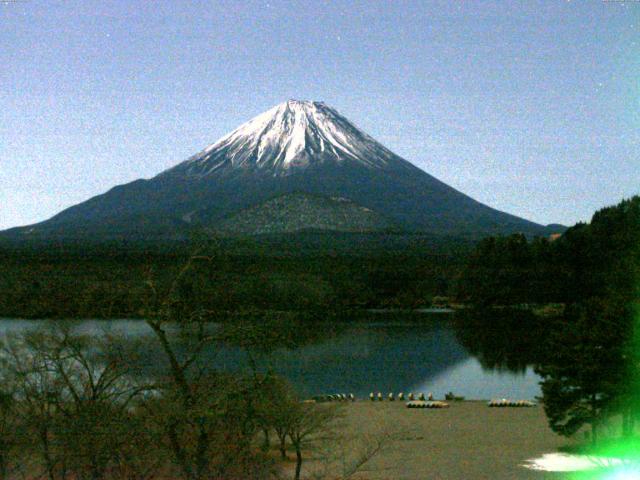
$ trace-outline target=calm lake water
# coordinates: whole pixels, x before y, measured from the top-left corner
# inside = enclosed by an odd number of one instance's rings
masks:
[[[498,397],[533,399],[540,394],[539,380],[530,366],[516,371],[482,368],[480,361],[464,348],[451,321],[439,316],[430,315],[424,322],[401,323],[369,322],[346,326],[330,337],[293,350],[281,350],[259,359],[261,364],[268,365],[287,378],[307,395],[338,393],[353,393],[358,397],[367,397],[371,391],[392,392],[432,392],[437,398],[449,391],[473,399],[488,399]],[[142,367],[151,371],[161,363],[155,340],[142,320],[87,321],[77,322],[77,328],[85,333],[96,334],[103,332],[119,333],[143,343],[142,356],[147,361]],[[236,369],[246,368],[246,355],[236,348],[212,348],[204,361],[219,368]],[[39,326],[46,322],[5,319],[0,319],[0,336]]]

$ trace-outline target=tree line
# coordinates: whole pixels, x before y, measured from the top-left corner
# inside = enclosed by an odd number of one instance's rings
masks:
[[[241,255],[230,252],[225,246],[217,246],[216,266],[197,266],[201,270],[209,267],[208,276],[197,278],[198,285],[192,285],[206,309],[228,312],[243,310],[290,310],[294,311],[327,310],[348,310],[372,308],[415,308],[431,306],[434,297],[450,296],[455,277],[463,262],[462,257],[412,249],[402,252],[361,255],[331,254],[273,255],[249,248]],[[80,245],[61,248],[0,250],[0,318],[143,318],[147,292],[144,281],[152,275],[158,285],[168,285],[190,256],[188,249],[155,251],[137,250],[122,252],[116,248]]]

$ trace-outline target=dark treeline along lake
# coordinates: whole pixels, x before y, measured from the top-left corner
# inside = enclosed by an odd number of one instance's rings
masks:
[[[487,327],[488,322],[482,322],[482,331],[468,316],[462,320],[451,314],[427,314],[423,313],[387,320],[384,315],[372,314],[367,320],[341,324],[329,333],[296,348],[281,348],[269,354],[256,354],[253,358],[261,370],[269,368],[287,378],[301,394],[307,396],[337,393],[353,393],[359,398],[366,398],[371,391],[394,392],[432,393],[438,398],[451,391],[468,399],[512,398],[533,399],[540,395],[539,378],[534,372],[526,353],[530,346],[513,338],[531,339],[531,326],[512,315],[494,323],[496,327]],[[152,377],[162,370],[164,359],[155,338],[143,320],[85,320],[72,322],[73,328],[83,333],[97,336],[104,333],[121,335],[124,342],[131,343],[136,354],[132,361],[138,363],[140,375]],[[214,368],[233,370],[250,368],[248,354],[240,348],[227,345],[211,345],[200,360]],[[1,337],[48,325],[45,321],[1,319],[0,332]],[[177,343],[189,341],[176,336]]]

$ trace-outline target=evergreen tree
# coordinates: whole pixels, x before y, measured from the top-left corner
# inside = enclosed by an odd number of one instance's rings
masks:
[[[551,428],[560,435],[571,436],[587,424],[591,427],[591,439],[595,443],[598,437],[598,428],[607,417],[617,412],[623,404],[627,390],[624,386],[628,376],[628,359],[626,347],[629,340],[631,323],[619,306],[600,299],[594,299],[582,304],[572,306],[563,317],[556,321],[547,346],[546,361],[535,370],[543,379],[541,383],[545,411]]]

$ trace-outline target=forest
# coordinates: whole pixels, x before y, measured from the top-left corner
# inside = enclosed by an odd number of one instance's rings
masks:
[[[486,313],[474,319],[478,332],[501,323],[499,309],[507,305],[519,308],[532,304],[545,305],[554,304],[562,308],[549,310],[556,314],[540,319],[524,314],[510,315],[506,323],[512,330],[514,320],[521,325],[519,341],[482,336],[465,340],[478,352],[490,352],[491,356],[484,362],[521,364],[525,356],[542,378],[543,403],[551,428],[562,435],[571,436],[586,426],[590,427],[590,437],[593,444],[597,444],[600,431],[614,418],[620,417],[621,432],[624,437],[633,437],[640,407],[640,214],[640,196],[596,212],[589,223],[576,224],[555,241],[544,239],[528,240],[521,235],[484,239],[470,256],[459,280],[457,292],[460,300]]]
[[[470,244],[467,240],[444,243],[405,240],[389,248],[395,234],[389,234],[392,240],[360,242],[358,238],[319,245],[326,238],[321,235],[306,235],[271,243],[266,240],[229,245],[222,240],[198,237],[191,242],[175,245],[63,244],[28,246],[0,246],[0,318],[142,318],[147,292],[146,285],[150,280],[166,286],[191,255],[199,251],[215,257],[215,261],[199,268],[208,270],[193,276],[191,288],[197,294],[199,302],[210,311],[229,312],[260,310],[294,311],[323,310],[360,310],[364,308],[421,308],[431,306],[435,297],[450,297]]]

